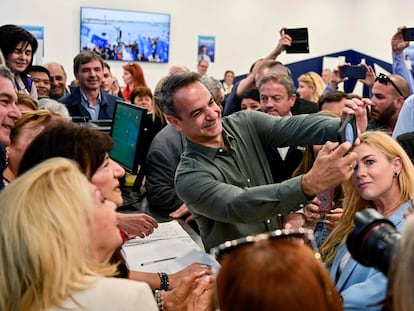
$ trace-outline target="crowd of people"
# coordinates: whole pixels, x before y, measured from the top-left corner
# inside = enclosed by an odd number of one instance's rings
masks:
[[[370,99],[340,91],[337,87],[349,79],[339,73],[348,63],[332,68],[303,72],[294,84],[289,68],[276,59],[292,44],[292,38],[281,28],[279,41],[269,54],[253,62],[246,77],[235,82],[235,72],[226,69],[222,82],[208,75],[209,58],[199,57],[195,72],[183,66],[172,66],[153,90],[147,85],[143,69],[137,61],[123,65],[123,87],[111,72],[110,65],[95,51],[82,51],[73,58],[74,82],[69,85],[65,69],[57,62],[32,66],[38,42],[29,32],[16,25],[2,25],[0,29],[0,181],[0,249],[0,310],[64,310],[71,308],[82,310],[122,309],[129,310],[275,310],[412,310],[410,278],[414,248],[411,236],[414,225],[411,215],[414,192],[413,140],[414,136],[414,78],[404,61],[404,50],[409,44],[401,35],[406,26],[399,27],[391,39],[393,74],[375,73],[371,66],[361,62],[366,74],[360,81],[370,89]],[[199,233],[206,251],[211,252],[222,265],[216,276],[208,266],[194,263],[174,274],[130,271],[121,247],[127,239],[150,235],[158,226],[158,221],[182,218]],[[147,212],[127,214],[115,211],[124,204],[121,189],[127,172],[109,156],[114,144],[110,136],[93,128],[81,126],[70,121],[79,118],[88,121],[112,119],[118,99],[146,109],[144,141],[136,179],[148,207]],[[351,256],[346,241],[355,225],[355,215],[366,208],[374,208],[403,234],[389,275],[360,263]],[[342,121],[354,116],[358,134],[356,142],[339,141],[338,131]]]

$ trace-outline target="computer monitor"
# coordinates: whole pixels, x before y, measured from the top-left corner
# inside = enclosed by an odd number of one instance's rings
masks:
[[[110,134],[114,142],[114,147],[110,153],[110,157],[122,166],[130,173],[136,174],[138,171],[139,162],[140,142],[142,141],[145,119],[147,112],[147,110],[120,100],[117,100],[113,118],[112,126]]]

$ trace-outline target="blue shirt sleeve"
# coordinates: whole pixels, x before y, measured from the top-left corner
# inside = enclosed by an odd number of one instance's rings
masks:
[[[410,95],[414,93],[414,81],[413,77],[411,73],[407,67],[404,57],[404,53],[396,54],[392,54],[393,61],[392,65],[393,73],[401,76],[405,79],[409,86],[410,91]]]

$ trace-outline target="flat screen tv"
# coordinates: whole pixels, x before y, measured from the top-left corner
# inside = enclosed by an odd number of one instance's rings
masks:
[[[147,110],[137,106],[118,100],[116,103],[111,130],[110,134],[114,142],[114,147],[110,152],[110,157],[126,169],[130,173],[136,174],[138,171],[140,155],[139,152],[144,150],[141,145],[144,139],[143,134]]]
[[[164,63],[169,61],[170,14],[165,14],[123,10],[86,7],[81,7],[80,12],[80,50],[93,50],[102,56],[105,60],[126,61],[157,62]]]

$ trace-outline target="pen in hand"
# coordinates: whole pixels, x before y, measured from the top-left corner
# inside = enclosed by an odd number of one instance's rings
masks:
[[[170,260],[177,259],[177,257],[168,257],[170,258],[165,258],[157,260],[145,262],[140,264],[140,266],[143,266],[152,264],[161,262]]]

